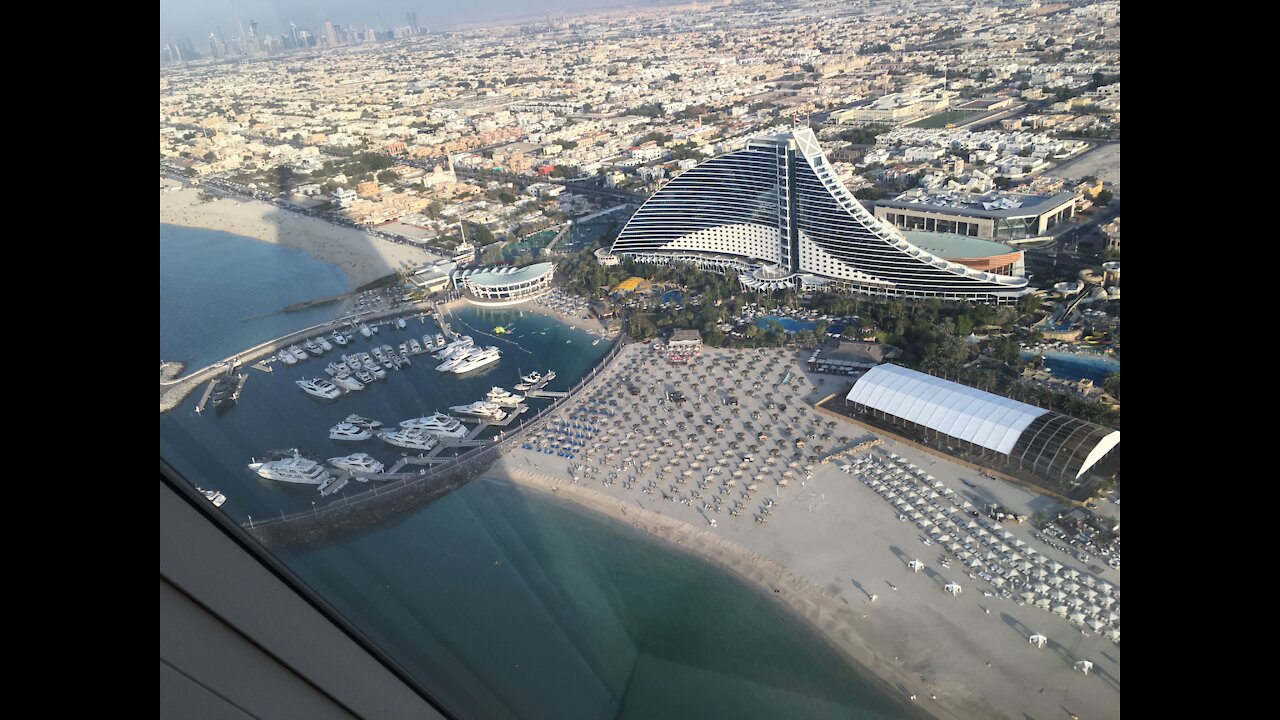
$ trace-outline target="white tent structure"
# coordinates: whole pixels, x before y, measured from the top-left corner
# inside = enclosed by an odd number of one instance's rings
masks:
[[[1106,632],[1105,635],[1114,642],[1119,643],[1120,639],[1120,629],[1113,629]]]
[[[961,586],[957,583],[951,582],[944,586],[944,591],[955,596],[961,594],[962,590]]]
[[[918,573],[922,571],[924,567],[923,563],[917,559],[914,559],[908,563],[909,567],[914,571],[912,572]]]
[[[1086,660],[1082,660],[1074,663],[1074,668],[1083,672],[1083,674],[1087,675],[1094,665],[1091,661]]]
[[[1034,645],[1038,648],[1043,648],[1047,642],[1047,637],[1039,633],[1035,633],[1030,636],[1029,639],[1030,644]]]

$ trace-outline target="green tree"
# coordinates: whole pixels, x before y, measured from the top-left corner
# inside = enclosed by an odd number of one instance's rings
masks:
[[[399,180],[400,176],[395,172],[391,170],[385,170],[377,173],[376,178],[380,183],[389,184]]]

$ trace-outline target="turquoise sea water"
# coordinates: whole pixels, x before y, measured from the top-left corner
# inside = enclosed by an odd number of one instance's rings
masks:
[[[918,710],[863,678],[802,621],[770,597],[701,559],[659,544],[623,525],[540,494],[492,481],[475,481],[437,501],[374,528],[280,554],[284,561],[449,706],[468,718],[901,718],[918,716]],[[161,455],[193,484],[220,490],[229,497],[222,510],[238,521],[306,509],[319,497],[313,488],[259,479],[245,465],[269,451],[298,447],[315,460],[363,451],[390,465],[401,451],[378,440],[342,444],[328,439],[328,428],[353,412],[394,425],[401,420],[479,399],[493,384],[511,388],[521,371],[556,369],[558,377],[548,389],[568,389],[608,350],[608,343],[591,346],[592,336],[530,312],[461,308],[450,315],[455,329],[504,350],[499,364],[465,377],[437,371],[427,355],[358,393],[327,402],[304,394],[293,381],[323,375],[323,366],[340,351],[267,374],[253,369],[240,402],[195,415],[196,394],[160,419]],[[207,261],[162,262],[162,305],[187,288],[206,294],[183,305],[185,315],[161,312],[161,352],[196,354],[191,343],[216,359],[272,336],[269,326],[244,327],[243,314],[271,311],[263,294],[250,309],[236,304],[254,278],[233,255],[262,259],[256,241],[176,233],[181,251],[201,254]],[[331,293],[335,269],[304,262],[287,273],[311,293],[281,293],[274,302],[291,303]],[[392,345],[439,330],[433,321],[413,318],[405,330],[385,329],[373,340]],[[172,321],[201,316],[202,334]],[[357,335],[345,352],[367,350],[372,343]],[[320,312],[314,320],[284,324],[282,332],[329,319]],[[513,327],[511,336],[491,337],[496,325]],[[162,231],[162,257],[175,235]],[[366,489],[353,481],[344,493]]]
[[[301,250],[217,231],[160,224],[160,360],[184,362],[193,370],[265,341],[333,318],[336,304],[289,313],[278,312],[291,304],[340,294],[347,289],[347,277],[338,267],[319,261]]]
[[[1070,380],[1090,379],[1096,384],[1101,384],[1109,374],[1120,370],[1120,361],[1114,358],[1080,353],[1046,352],[1041,353],[1044,357],[1044,364],[1055,377]],[[1036,353],[1021,353],[1024,358],[1034,357]]]

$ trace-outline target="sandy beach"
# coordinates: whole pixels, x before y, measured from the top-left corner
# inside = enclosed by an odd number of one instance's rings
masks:
[[[421,249],[376,238],[357,230],[336,226],[322,220],[283,210],[265,202],[219,197],[208,202],[201,202],[199,189],[186,187],[175,181],[161,178],[160,223],[217,230],[300,249],[322,261],[339,267],[347,277],[349,291],[386,276],[403,267],[415,267],[439,258]]]
[[[691,478],[697,481],[721,457],[734,457],[735,451],[720,447],[732,434],[707,433],[694,440],[683,460],[658,459],[651,469],[586,454],[583,447],[573,460],[515,448],[485,473],[572,501],[703,556],[767,590],[806,619],[848,657],[907,698],[914,694],[921,709],[940,718],[1007,718],[1021,720],[1076,716],[1088,720],[1119,717],[1119,645],[1094,633],[1086,634],[1045,610],[982,594],[981,584],[959,569],[941,568],[939,548],[922,545],[923,533],[912,523],[899,521],[895,509],[871,489],[839,469],[841,462],[815,466],[812,478],[798,473],[786,487],[767,478],[740,517],[704,510],[699,503],[715,494],[709,489],[693,505],[664,501],[673,475],[658,472],[667,461],[688,468],[693,453],[705,453],[706,465]],[[708,356],[726,355],[715,371],[706,362],[690,370],[709,374],[701,409],[693,396],[683,408],[696,411],[686,430],[674,430],[681,413],[660,405],[656,413],[632,406],[626,393],[617,394],[628,375],[661,384],[667,366],[656,364],[649,349],[631,344],[579,401],[607,396],[633,412],[620,430],[633,436],[592,440],[601,454],[611,448],[623,458],[638,448],[637,460],[671,453],[661,443],[668,436],[682,439],[700,423],[697,416],[715,413],[731,431],[759,405],[759,426],[790,426],[800,433],[815,432],[849,437],[852,445],[872,436],[849,423],[831,429],[811,407],[789,405],[783,421],[769,422],[763,399],[744,397],[745,382],[760,377],[764,392],[793,397],[777,385],[776,372],[799,369],[795,359],[778,351],[757,351],[765,369],[731,365],[729,351],[709,350]],[[974,472],[888,441],[881,448],[910,459],[959,491],[959,478],[974,478]],[[1028,491],[985,480],[983,486],[1011,506],[1039,501]],[[732,417],[716,399],[730,389],[739,395],[741,413]],[[803,373],[796,373],[801,380],[800,396],[825,395],[829,390],[812,387]],[[764,501],[775,503],[767,525],[752,521]],[[1050,558],[1057,554],[1033,539],[1027,528],[1013,530]],[[1026,639],[1033,631],[1047,635],[1050,645],[1038,650]],[[1083,657],[1096,664],[1088,677],[1072,667]],[[961,582],[965,592],[955,597],[943,591],[943,584]],[[640,491],[649,478],[661,478],[652,495]],[[924,572],[914,574],[906,563],[918,558],[926,565]],[[597,468],[574,480],[570,465]],[[670,418],[671,426],[645,427],[653,417]],[[824,442],[829,451],[844,444],[833,438]],[[694,489],[689,485],[673,485],[678,495]],[[574,409],[566,406],[557,413],[564,420]],[[617,472],[619,481],[603,482],[610,471]],[[730,504],[740,493],[722,496]],[[621,481],[636,478],[629,490]],[[643,406],[657,400],[641,396]],[[752,467],[762,464],[761,450]]]

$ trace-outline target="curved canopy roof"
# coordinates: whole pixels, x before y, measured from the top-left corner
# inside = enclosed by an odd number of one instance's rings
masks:
[[[1022,433],[1038,417],[1045,414],[1047,410],[892,364],[876,366],[860,378],[847,396],[848,400],[891,414],[913,423],[1007,455],[1012,451]]]
[[[489,268],[484,269],[463,271],[460,276],[469,284],[474,286],[495,287],[514,285],[537,279],[541,277],[554,268],[554,263],[543,262],[519,268],[511,267]]]

